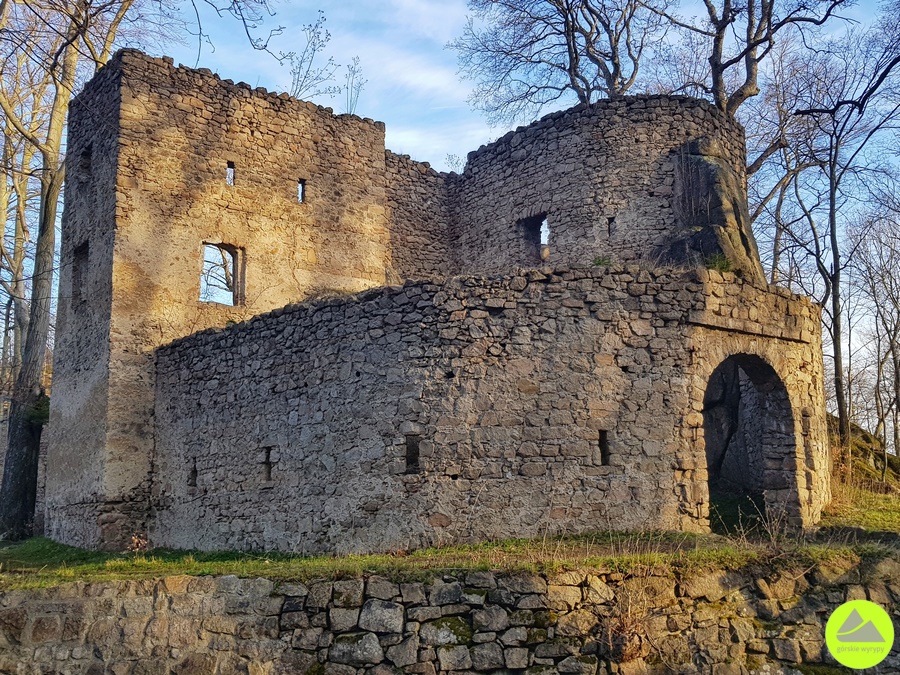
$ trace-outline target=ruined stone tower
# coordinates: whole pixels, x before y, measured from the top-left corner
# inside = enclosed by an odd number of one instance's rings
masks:
[[[119,547],[134,534],[149,533],[153,545],[210,548],[275,548],[306,552],[405,549],[428,544],[615,527],[708,528],[710,483],[757,494],[796,525],[813,524],[828,496],[819,310],[806,300],[765,284],[745,212],[743,131],[707,103],[685,98],[628,98],[550,115],[472,153],[462,174],[443,174],[385,149],[383,124],[332,111],[127,50],[120,53],[87,85],[71,106],[47,484],[47,530],[58,540],[86,546]],[[710,261],[734,271],[707,270]]]

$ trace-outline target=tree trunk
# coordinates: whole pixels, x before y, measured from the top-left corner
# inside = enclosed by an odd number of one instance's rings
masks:
[[[65,172],[60,162],[63,130],[74,83],[78,52],[70,45],[65,51],[49,120],[46,141],[40,149],[43,169],[38,232],[36,242],[29,320],[20,369],[14,383],[9,418],[8,444],[0,496],[0,534],[9,539],[19,539],[30,536],[34,515],[40,437],[42,427],[46,420],[49,402],[43,390],[42,381],[49,333],[54,266],[56,215]]]
[[[842,309],[840,241],[837,218],[838,183],[837,172],[839,171],[840,143],[833,140],[829,153],[829,191],[828,195],[829,211],[829,243],[832,267],[830,277],[831,286],[832,336],[834,355],[834,381],[836,402],[838,410],[841,475],[843,483],[849,483],[852,475],[850,433],[850,418],[844,379]]]
[[[34,515],[39,449],[42,428],[47,419],[49,408],[49,400],[44,392],[42,381],[49,332],[57,205],[61,190],[63,171],[57,171],[42,191],[40,225],[36,249],[31,308],[21,367],[14,384],[9,417],[9,437],[0,500],[0,531],[5,538],[15,540],[30,536]]]

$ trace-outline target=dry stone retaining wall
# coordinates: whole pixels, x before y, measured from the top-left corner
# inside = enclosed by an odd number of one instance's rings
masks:
[[[309,553],[408,549],[455,542],[614,528],[706,529],[709,505],[702,413],[708,365],[728,358],[727,349],[764,359],[779,375],[793,411],[816,410],[822,370],[814,337],[819,315],[811,303],[707,272],[613,267],[533,270],[501,278],[457,277],[443,284],[419,282],[369,291],[359,296],[291,306],[223,330],[200,332],[157,352],[156,445],[151,542],[162,546],[211,549],[278,549]],[[815,522],[828,494],[817,470],[828,462],[823,421],[813,414],[808,447],[778,448],[770,505],[785,512],[795,526]],[[744,328],[725,349],[716,345],[715,323],[737,322]],[[740,316],[752,310],[787,316],[781,326],[767,317],[757,317],[773,334]],[[789,409],[777,423],[790,427],[795,423]]]
[[[170,577],[162,580],[69,584],[58,588],[0,593],[0,673],[27,675],[51,672],[92,675],[111,673],[208,675],[245,672],[260,675],[433,675],[440,672],[521,673],[528,675],[649,675],[665,673],[727,675],[797,673],[796,666],[834,664],[824,645],[824,624],[834,607],[847,600],[868,599],[883,606],[896,618],[900,609],[900,564],[888,559],[862,570],[848,564],[822,563],[810,569],[771,573],[711,572],[680,578],[659,569],[623,574],[606,568],[565,572],[553,575],[503,574],[481,571],[450,573],[422,582],[398,583],[378,576],[304,584],[232,577]],[[895,652],[871,673],[898,672],[900,660]]]

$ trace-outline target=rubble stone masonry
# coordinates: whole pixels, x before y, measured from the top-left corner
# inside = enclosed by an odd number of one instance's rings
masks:
[[[819,308],[765,282],[746,214],[743,131],[706,102],[680,97],[635,97],[552,114],[472,153],[462,174],[444,174],[384,148],[384,124],[330,110],[126,49],[115,56],[71,103],[59,308],[46,482],[47,534],[71,544],[115,548],[146,532],[154,545],[209,548],[276,548],[303,552],[385,550],[498,537],[617,528],[707,529],[711,481],[763,496],[767,506],[799,526],[814,524],[829,496]],[[232,304],[200,301],[201,271],[207,245],[232,255]],[[718,259],[734,270],[723,275],[705,268]]]
[[[374,576],[302,583],[252,579],[175,576],[166,579],[68,584],[55,588],[0,592],[0,673],[34,675],[52,672],[98,675],[105,672],[163,674],[257,673],[261,675],[432,675],[450,672],[544,675],[786,675],[799,672],[841,672],[824,644],[825,621],[843,601],[869,599],[896,616],[900,594],[900,566],[894,558],[857,566],[845,559],[819,562],[806,569],[714,571],[674,574],[668,569],[638,568],[622,572],[605,566],[546,575],[463,570],[412,582]],[[895,650],[871,673],[896,673],[900,664]]]

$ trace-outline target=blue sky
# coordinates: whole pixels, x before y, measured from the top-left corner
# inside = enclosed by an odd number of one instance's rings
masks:
[[[304,41],[300,28],[316,20],[319,8],[326,10],[326,26],[332,37],[328,51],[342,67],[354,56],[359,56],[364,76],[368,81],[360,97],[355,114],[386,123],[386,146],[394,152],[408,154],[420,161],[427,161],[440,170],[447,170],[446,155],[457,154],[464,162],[466,153],[503,134],[507,129],[493,129],[466,103],[471,86],[458,78],[455,53],[443,46],[462,32],[466,14],[465,0],[383,0],[379,3],[349,0],[326,7],[321,3],[283,0],[275,5],[276,15],[266,22],[272,26],[286,25],[285,33],[272,41],[273,50],[289,51],[300,48]],[[204,30],[210,34],[215,49],[203,44],[198,64],[196,39],[183,45],[168,45],[163,51],[185,65],[209,68],[223,77],[283,92],[290,86],[290,70],[265,53],[253,51],[236,20],[204,16]],[[343,97],[318,97],[315,102],[343,113]],[[341,67],[338,82],[344,81]]]
[[[289,51],[303,47],[302,26],[316,21],[318,9],[325,9],[328,29],[332,37],[327,53],[344,67],[355,55],[360,58],[364,77],[368,80],[355,112],[359,115],[386,123],[386,146],[395,152],[407,154],[420,161],[427,161],[440,170],[448,170],[447,155],[454,154],[465,160],[466,153],[504,134],[508,128],[490,128],[480,113],[473,111],[467,101],[472,84],[459,80],[455,53],[443,46],[462,32],[467,13],[465,0],[346,0],[328,5],[310,0],[274,0],[275,16],[267,18],[267,27],[286,26],[286,31],[272,42],[273,51]],[[202,44],[198,63],[196,38],[182,45],[171,44],[162,50],[184,65],[210,68],[223,77],[282,92],[290,87],[289,67],[280,65],[272,56],[253,50],[236,19],[218,17],[202,2],[197,5],[204,11],[203,28],[211,37],[212,45]],[[875,16],[878,0],[864,0],[842,14],[865,23]],[[343,113],[343,98],[318,97],[314,101]],[[685,2],[681,13],[691,15],[690,2]],[[343,68],[338,71],[338,83],[343,81]],[[843,24],[833,24],[839,31]]]

